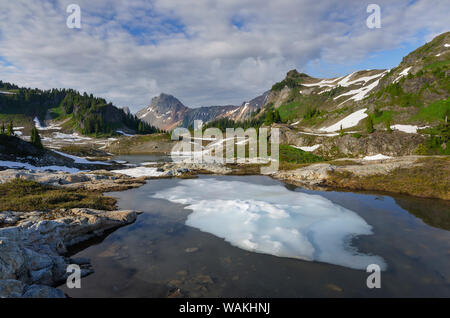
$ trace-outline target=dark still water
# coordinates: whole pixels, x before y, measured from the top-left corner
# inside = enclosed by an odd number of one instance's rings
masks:
[[[60,286],[70,297],[166,297],[178,288],[185,297],[450,297],[450,204],[443,201],[341,192],[319,192],[293,187],[264,176],[220,177],[202,176],[198,179],[186,180],[174,179],[152,180],[141,188],[110,194],[118,199],[119,208],[145,211],[134,224],[121,228],[101,240],[96,241],[74,256],[90,258],[96,273],[82,279],[82,289],[68,289],[64,286]],[[366,285],[366,265],[375,262],[386,268],[381,273],[381,289],[369,289]]]
[[[132,164],[153,163],[161,163],[168,162],[172,161],[170,155],[156,154],[152,155],[146,154],[144,155],[120,155],[114,156],[113,160],[119,161],[125,161],[128,163]]]

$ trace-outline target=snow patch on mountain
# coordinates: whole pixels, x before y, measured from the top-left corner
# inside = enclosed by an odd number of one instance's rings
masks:
[[[403,71],[399,73],[399,75],[394,81],[394,83],[398,82],[402,77],[407,76],[409,72],[412,67],[407,67],[407,68],[403,70]]]
[[[409,125],[395,124],[397,125],[392,125],[390,128],[393,130],[398,130],[407,133],[417,133],[418,129],[423,129],[428,127],[429,126],[424,126],[420,127],[415,125]]]
[[[343,129],[349,128],[355,126],[363,119],[369,116],[366,114],[367,108],[366,108],[359,110],[349,115],[343,119],[332,125],[328,127],[321,128],[320,130],[322,131],[329,132],[333,132],[338,131],[342,128]]]
[[[318,149],[321,145],[322,144],[315,144],[317,145],[309,146],[292,146],[292,147],[308,152],[312,152]]]

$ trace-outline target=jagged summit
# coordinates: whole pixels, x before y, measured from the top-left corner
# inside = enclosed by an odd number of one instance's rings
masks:
[[[287,74],[286,77],[289,78],[306,78],[310,77],[309,75],[304,73],[299,73],[296,69],[292,69],[294,70],[290,70]]]
[[[195,108],[190,108],[181,103],[178,99],[171,95],[163,93],[156,97],[152,98],[150,105],[137,113],[138,118],[147,122],[161,129],[170,130],[178,126],[188,127],[196,120],[201,120],[205,123],[212,120],[225,117],[235,120],[241,120],[249,117],[252,113],[260,108],[264,105],[268,95],[268,91],[264,94],[253,99],[248,102],[244,102],[241,106],[232,105],[222,106],[207,106]]]

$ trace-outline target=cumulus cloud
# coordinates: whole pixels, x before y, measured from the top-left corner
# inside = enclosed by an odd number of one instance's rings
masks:
[[[423,41],[449,29],[447,14],[450,8],[447,1],[377,1],[382,9],[382,29],[371,30],[366,27],[366,4],[348,0],[339,1],[287,0],[272,1],[260,0],[229,0],[225,1],[203,0],[188,1],[184,0],[131,0],[127,1],[111,0],[62,0],[56,1],[0,0],[0,79],[14,82],[21,85],[44,88],[69,87],[107,98],[119,106],[130,106],[135,111],[147,104],[152,96],[165,92],[175,95],[189,106],[228,104],[239,104],[270,88],[273,83],[280,80],[289,69],[296,68],[304,72],[306,64],[322,62],[346,65],[345,71],[353,71],[352,66],[362,61],[374,52],[392,49],[410,41]],[[82,9],[82,30],[66,28],[66,7],[75,1]]]

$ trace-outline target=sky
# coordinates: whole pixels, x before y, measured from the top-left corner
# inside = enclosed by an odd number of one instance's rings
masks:
[[[0,0],[0,80],[12,82],[21,86],[42,88],[72,88],[107,99],[119,107],[128,106],[134,113],[149,104],[151,98],[163,92],[174,95],[186,105],[192,107],[215,105],[238,105],[259,95],[284,78],[288,71],[295,68],[314,77],[327,78],[341,76],[358,70],[392,68],[407,54],[439,34],[450,30],[450,0],[375,0],[371,2],[348,0],[332,1],[320,0],[140,0]],[[69,15],[66,11],[69,4],[78,4],[81,10],[81,29],[67,27],[66,21]],[[367,13],[367,5],[375,2],[381,9],[381,28],[367,28],[366,21],[372,12]]]

